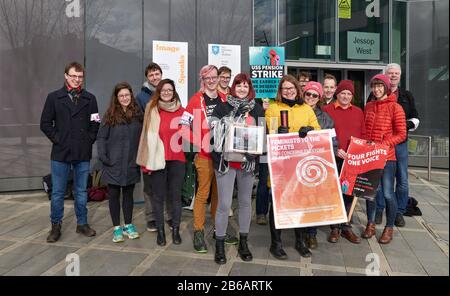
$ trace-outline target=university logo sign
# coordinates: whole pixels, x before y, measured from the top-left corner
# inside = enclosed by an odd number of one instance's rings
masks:
[[[215,45],[213,46],[212,47],[212,52],[214,55],[218,55],[220,51],[220,46]]]

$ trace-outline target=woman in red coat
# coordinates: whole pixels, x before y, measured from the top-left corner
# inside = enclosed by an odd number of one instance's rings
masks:
[[[371,81],[371,87],[372,93],[376,99],[367,104],[364,112],[365,118],[365,132],[363,137],[376,143],[384,144],[389,146],[386,165],[385,165],[378,190],[383,192],[387,207],[387,221],[382,235],[379,239],[379,243],[383,244],[387,244],[392,240],[393,234],[393,228],[397,210],[397,203],[394,191],[394,182],[396,166],[395,146],[406,139],[406,123],[405,114],[402,108],[397,102],[395,95],[390,94],[390,82],[388,77],[382,74],[378,74],[373,77]],[[375,226],[376,201],[367,201],[367,209],[368,223],[365,231],[361,237],[369,239],[376,233]]]

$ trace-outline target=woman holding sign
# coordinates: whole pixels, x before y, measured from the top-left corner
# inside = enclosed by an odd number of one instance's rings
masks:
[[[248,247],[247,241],[252,215],[251,202],[252,190],[255,178],[254,174],[258,158],[254,150],[257,140],[263,140],[251,137],[250,133],[238,135],[237,131],[239,127],[244,132],[247,127],[258,126],[258,119],[264,117],[264,109],[254,101],[255,94],[250,77],[244,73],[240,73],[235,77],[226,103],[219,103],[214,109],[210,126],[213,133],[214,149],[212,156],[216,176],[218,193],[218,206],[215,218],[216,234],[216,242],[215,263],[220,264],[225,264],[227,260],[225,254],[225,239],[235,180],[237,180],[239,211],[239,228],[240,237],[238,249],[238,253],[243,261],[251,261],[253,257]],[[225,139],[229,134],[233,136],[231,142],[233,149],[246,151],[242,153],[228,152],[230,140]],[[261,129],[260,136],[265,137],[265,124]]]
[[[382,191],[385,199],[387,221],[382,235],[379,239],[379,243],[383,244],[387,244],[393,239],[393,228],[397,211],[397,203],[394,191],[394,181],[396,170],[396,165],[395,146],[406,139],[406,121],[405,114],[401,106],[397,102],[396,96],[390,93],[390,80],[385,74],[378,74],[373,77],[370,84],[373,96],[377,98],[367,104],[364,112],[366,129],[364,134],[364,138],[373,142],[388,145],[389,149],[386,164],[383,171],[380,184],[377,190]],[[367,208],[368,224],[362,237],[368,239],[376,234],[375,225],[376,202],[367,200]]]
[[[298,82],[292,75],[286,75],[281,80],[279,84],[277,95],[275,103],[270,105],[266,112],[266,119],[270,133],[287,133],[298,132],[300,137],[305,138],[310,130],[321,130],[316,116],[312,108],[303,102],[301,95],[301,90]],[[278,259],[283,260],[287,259],[287,255],[282,247],[281,234],[281,230],[275,228],[273,202],[269,214],[269,218],[271,234],[271,244],[270,251],[273,256]],[[302,257],[309,257],[312,255],[306,244],[306,228],[295,228],[296,241],[295,248]]]

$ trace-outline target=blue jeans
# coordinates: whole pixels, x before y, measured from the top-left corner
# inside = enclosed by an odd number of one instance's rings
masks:
[[[394,227],[395,218],[397,213],[397,200],[394,191],[394,180],[396,173],[396,161],[387,161],[383,171],[380,183],[377,189],[376,199],[377,201],[380,197],[384,197],[384,202],[386,205],[386,215],[387,219],[386,226],[389,227]],[[368,222],[371,223],[375,223],[375,216],[376,212],[377,202],[367,200],[366,202]],[[377,193],[382,192],[382,195]]]
[[[71,168],[73,168],[74,190],[74,200],[75,198],[74,206],[78,225],[82,225],[87,224],[87,185],[90,168],[90,161],[68,162],[61,162],[52,160],[51,163],[52,188],[51,203],[51,223],[62,223],[64,212],[64,197],[66,190],[68,178]]]
[[[396,183],[396,187],[395,192],[397,201],[398,209],[398,214],[404,214],[406,211],[407,204],[409,196],[408,168],[408,150],[407,141],[403,142],[395,147],[397,161],[396,168],[396,173],[395,177]],[[380,191],[381,192],[377,192],[377,210],[383,211],[385,207],[384,197],[381,195],[384,194]]]
[[[256,215],[267,215],[268,211],[269,203],[269,189],[267,185],[269,172],[267,163],[260,163],[259,166],[259,180],[256,195]]]

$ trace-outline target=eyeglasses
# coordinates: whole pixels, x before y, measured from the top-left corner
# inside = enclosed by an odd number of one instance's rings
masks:
[[[309,92],[306,92],[305,95],[306,96],[311,97],[315,99],[319,98],[319,96],[320,95]]]
[[[227,81],[231,80],[231,76],[219,76],[220,79],[223,80]]]
[[[213,82],[217,81],[218,77],[216,76],[212,77],[204,77],[203,80],[205,81],[209,81]]]
[[[77,79],[82,80],[84,79],[84,76],[81,76],[68,74],[66,75],[73,79]]]
[[[385,88],[384,84],[372,84],[371,87],[373,89],[383,89]]]
[[[165,90],[161,90],[161,93],[168,94],[172,93],[175,91],[171,89],[167,89]]]
[[[281,88],[282,91],[287,92],[291,92],[297,89],[294,87],[290,87],[288,88]]]
[[[119,95],[118,98],[123,99],[123,98],[127,98],[131,97],[131,94],[125,94],[123,95]]]

